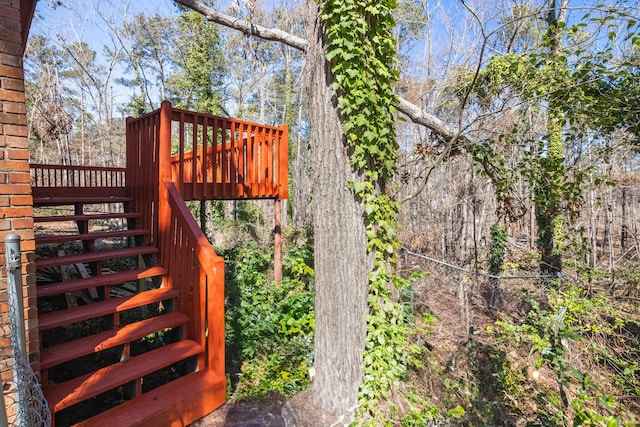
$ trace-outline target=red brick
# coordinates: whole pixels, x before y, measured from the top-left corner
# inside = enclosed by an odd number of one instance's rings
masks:
[[[3,40],[3,43],[12,42],[9,44],[20,44],[22,40],[22,36],[20,31],[12,30],[3,26],[9,23],[13,23],[15,27],[15,21],[3,19],[0,16],[0,25],[3,25],[0,28],[0,40]]]
[[[25,319],[25,330],[34,330],[38,328],[38,321],[37,317],[33,317],[35,318],[31,318]]]
[[[27,129],[26,125],[12,124],[6,124],[4,125],[3,126],[5,135],[10,136],[18,136],[27,137]]]
[[[2,110],[6,113],[26,114],[26,107],[25,103],[18,102],[4,101],[6,102],[2,102]]]
[[[0,44],[0,52],[6,54],[18,56],[18,55],[22,56],[23,50],[22,41],[20,40],[16,42],[9,41],[5,41]]]
[[[32,234],[30,238],[23,240],[22,246],[22,250],[25,251],[35,251],[36,247],[35,242],[35,240],[33,240],[33,236]],[[32,265],[34,263],[29,262],[29,265]],[[26,230],[30,232],[32,230]],[[30,214],[33,215],[33,213]]]
[[[23,249],[21,256],[21,269],[20,271],[23,277],[27,274],[28,263],[27,258],[25,255],[25,251]],[[23,234],[19,231],[17,231],[13,230],[10,232],[14,233]],[[23,247],[23,241],[21,241],[20,245],[22,249]],[[23,294],[24,296],[24,291]]]
[[[0,171],[0,186],[1,186],[8,183],[8,173]]]
[[[11,230],[11,224],[9,220],[0,218],[0,231],[6,231]],[[0,214],[0,217],[4,215],[5,214]]]
[[[25,262],[26,272],[29,276],[34,275],[35,277],[36,271],[35,260],[27,262]]]
[[[18,20],[2,16],[2,6],[0,6],[0,36],[7,34],[17,34],[22,40],[21,33],[22,35],[21,24],[19,20]],[[6,36],[1,39],[6,40],[17,41],[13,40],[13,36],[7,37]]]
[[[5,136],[5,146],[7,147],[19,149],[28,149],[28,139],[24,137],[20,136]]]
[[[10,148],[6,149],[7,159],[12,160],[29,160],[29,151],[26,149],[21,149]],[[1,156],[0,160],[2,160]]]
[[[22,161],[16,160],[0,160],[0,169],[4,171],[29,171],[29,163],[23,160]]]
[[[4,78],[2,79],[1,80],[0,87],[7,90],[24,91],[25,89],[24,82],[22,79],[8,78]]]
[[[19,79],[24,79],[24,73],[23,69],[17,66],[0,65],[0,75],[4,77],[7,77]]]
[[[0,17],[5,17],[5,20],[18,21],[18,25],[19,24],[20,16],[20,10],[14,7],[9,7],[1,5],[0,6]]]
[[[37,331],[25,331],[25,337],[27,342],[35,342],[39,341],[39,333],[38,335]]]
[[[17,230],[28,229],[32,229],[33,227],[33,222],[32,218],[18,218],[12,220],[12,225],[13,229]]]
[[[27,170],[26,172],[9,172],[8,174],[8,178],[10,183],[29,183],[30,185],[31,179],[30,174]]]
[[[34,286],[27,286],[25,294],[29,296],[26,299],[26,303],[28,307],[36,307],[37,305],[37,288],[34,284]]]
[[[9,207],[4,209],[1,215],[5,218],[14,218],[27,217],[33,215],[33,209],[30,207]]]
[[[24,114],[16,114],[4,113],[0,112],[0,123],[16,125],[25,125],[27,124],[26,115]]]
[[[12,195],[25,194],[31,194],[31,187],[30,183],[12,183],[10,184],[4,184],[0,185],[0,194]]]
[[[7,101],[21,102],[25,102],[24,92],[20,91],[11,91],[13,90],[0,89],[0,100]]]
[[[35,307],[30,307],[25,309],[25,318],[30,319],[38,318],[37,317],[37,313],[38,315],[37,308]]]
[[[16,54],[12,54],[6,53],[3,51],[1,52],[0,53],[0,64],[13,67],[22,67],[22,53]]]
[[[24,195],[20,195],[16,196],[11,196],[11,205],[16,206],[33,206],[33,200],[32,196]]]
[[[7,196],[0,196],[0,207],[5,207],[9,206],[9,197]]]
[[[31,329],[32,334],[26,337],[27,344],[27,348],[28,352],[33,354],[35,355],[39,355],[39,333],[38,329]],[[25,333],[25,334],[29,331],[26,331]]]

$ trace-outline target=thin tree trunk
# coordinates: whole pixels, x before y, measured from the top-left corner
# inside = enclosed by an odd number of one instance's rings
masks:
[[[621,212],[622,210],[621,219],[621,223],[620,244],[623,254],[626,248],[626,242],[628,234],[628,230],[627,207],[627,189],[622,187],[621,202]]]

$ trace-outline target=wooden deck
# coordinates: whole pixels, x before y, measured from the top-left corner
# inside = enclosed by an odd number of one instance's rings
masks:
[[[193,422],[221,405],[225,398],[224,327],[224,266],[186,206],[185,200],[232,199],[286,199],[288,186],[287,147],[287,126],[274,127],[176,109],[165,101],[160,109],[136,119],[127,119],[127,168],[108,168],[55,165],[31,165],[31,181],[35,207],[67,207],[65,214],[33,217],[42,226],[57,222],[74,224],[79,232],[36,236],[36,245],[80,244],[83,252],[40,258],[35,262],[37,271],[88,265],[83,277],[38,285],[37,299],[67,297],[67,304],[79,292],[93,291],[86,303],[39,315],[40,336],[54,330],[98,318],[111,318],[112,325],[107,330],[42,348],[41,372],[45,393],[54,416],[103,393],[130,384],[136,384],[132,397],[118,406],[73,425],[103,425],[170,426]],[[49,372],[57,366],[72,363],[103,351],[123,348],[120,361],[60,383],[49,382]],[[193,360],[194,371],[154,390],[144,390],[144,376],[186,359]],[[133,357],[129,351],[130,343],[161,331],[176,328],[180,331],[181,340]],[[166,301],[171,311],[125,325],[118,323],[122,312]],[[110,289],[125,283],[144,283],[152,277],[157,289],[141,289],[131,295],[112,297]],[[126,271],[103,273],[102,262],[114,258],[130,258],[136,266]],[[134,246],[115,249],[99,249],[95,241],[103,239],[120,239]],[[129,227],[123,230],[94,230],[94,224],[115,219]],[[92,204],[106,206],[107,212],[86,212],[85,207]],[[145,264],[144,259],[153,259],[152,265]]]

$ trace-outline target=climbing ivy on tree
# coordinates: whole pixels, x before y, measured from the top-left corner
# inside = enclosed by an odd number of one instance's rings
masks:
[[[394,24],[392,12],[396,5],[395,0],[384,0],[363,2],[359,0],[320,0],[321,17],[326,29],[328,40],[326,49],[334,79],[333,88],[337,94],[340,113],[352,166],[363,180],[350,183],[355,195],[363,204],[369,252],[374,255],[374,265],[369,277],[369,305],[368,330],[364,360],[364,382],[360,390],[360,403],[362,411],[374,411],[377,401],[388,394],[394,381],[404,376],[406,366],[403,359],[407,342],[406,320],[400,303],[394,296],[394,290],[405,285],[404,281],[392,271],[396,263],[396,250],[399,245],[397,234],[398,225],[396,218],[400,204],[386,192],[386,184],[395,171],[398,146],[395,135],[393,85],[398,79],[398,72],[395,67],[395,41],[392,35]]]
[[[486,111],[504,108],[505,98],[512,96],[520,102],[510,104],[512,111],[544,118],[546,125],[544,130],[532,135],[527,120],[523,119],[501,135],[496,140],[469,143],[467,147],[472,157],[482,168],[482,173],[492,180],[498,204],[498,216],[513,220],[525,212],[513,203],[512,188],[519,179],[523,179],[528,185],[532,194],[538,228],[538,248],[541,255],[541,270],[553,274],[562,269],[561,254],[565,241],[565,219],[573,219],[583,199],[581,187],[586,171],[574,169],[565,160],[564,147],[573,138],[605,139],[623,129],[631,142],[637,141],[639,132],[637,109],[631,106],[638,100],[638,84],[637,67],[630,65],[637,56],[640,39],[637,35],[638,21],[630,18],[619,23],[609,22],[610,18],[596,18],[586,14],[582,22],[568,27],[550,8],[547,18],[548,27],[539,44],[522,52],[493,56],[483,69],[469,77],[469,84],[460,93],[472,95],[467,98]],[[495,142],[519,144],[524,154],[522,161],[509,167],[493,146]],[[584,48],[589,35],[584,28],[588,23],[598,23],[609,30],[607,38],[595,49]],[[631,54],[623,60],[614,54],[624,43]],[[610,15],[624,17],[619,11],[611,10]]]
[[[491,239],[489,255],[489,270],[490,274],[497,276],[501,273],[504,260],[506,253],[506,247],[508,234],[505,228],[500,225],[499,221],[495,221],[490,228],[490,233]],[[493,282],[497,284],[497,281]]]

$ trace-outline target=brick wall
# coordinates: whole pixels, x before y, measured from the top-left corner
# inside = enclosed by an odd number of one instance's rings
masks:
[[[7,315],[5,235],[15,233],[21,236],[22,264],[22,277],[27,336],[27,351],[34,370],[39,371],[39,344],[35,295],[35,269],[33,264],[35,257],[35,247],[33,225],[33,213],[29,169],[29,156],[24,88],[24,74],[22,65],[23,45],[28,28],[34,2],[22,0],[0,0],[0,266],[0,311],[4,325]]]

